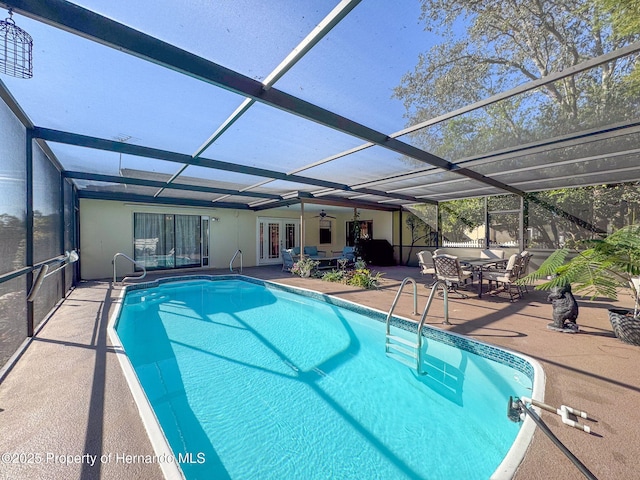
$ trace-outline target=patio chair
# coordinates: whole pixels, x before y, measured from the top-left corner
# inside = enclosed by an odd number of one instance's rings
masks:
[[[283,262],[282,271],[291,271],[295,262],[299,259],[299,256],[293,254],[293,249],[284,249],[281,251],[281,255]]]
[[[351,246],[345,246],[342,251],[338,260],[345,259],[346,259],[348,264],[353,264],[355,261],[355,247]]]
[[[521,265],[519,273],[519,278],[522,278],[527,275],[528,267],[530,259],[533,255],[533,254],[527,251],[522,251],[520,255],[522,259],[521,261]],[[525,284],[518,285],[522,292],[524,288],[524,293],[528,293],[527,285]]]
[[[520,254],[513,254],[510,257],[505,269],[486,270],[483,275],[483,279],[487,280],[489,289],[490,291],[492,282],[496,282],[496,289],[502,284],[503,290],[510,294],[510,301],[513,302],[515,297],[521,297],[521,291],[519,286],[514,282],[519,278],[519,274],[522,264],[522,258]],[[513,287],[515,287],[515,295],[513,291]]]
[[[472,277],[472,271],[463,270],[457,256],[445,254],[441,254],[432,256],[437,279],[445,282],[449,292],[453,292],[459,294],[463,298],[468,298],[468,295],[458,291],[459,286]],[[442,294],[441,290],[438,294]]]
[[[421,275],[431,275],[432,282],[436,277],[436,271],[433,263],[433,259],[431,253],[427,251],[421,251],[416,254],[419,259],[419,266]]]

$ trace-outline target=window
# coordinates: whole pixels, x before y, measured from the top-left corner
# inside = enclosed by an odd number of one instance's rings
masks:
[[[143,213],[134,213],[134,259],[143,264],[148,269],[164,269],[201,266],[201,217],[194,215],[182,215]]]
[[[332,239],[331,220],[325,219],[321,219],[319,222],[319,244],[332,244]]]

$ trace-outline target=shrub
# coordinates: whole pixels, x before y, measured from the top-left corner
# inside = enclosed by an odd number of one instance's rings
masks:
[[[316,269],[319,264],[319,262],[310,258],[306,257],[293,264],[291,269],[291,273],[303,277],[309,277],[312,272]]]
[[[373,273],[368,269],[364,268],[356,268],[351,274],[346,283],[349,285],[356,286],[367,289],[377,288],[383,273],[379,272]]]
[[[339,282],[344,283],[346,276],[346,272],[343,270],[331,270],[333,271],[326,272],[322,275],[321,279],[324,281],[333,282]]]

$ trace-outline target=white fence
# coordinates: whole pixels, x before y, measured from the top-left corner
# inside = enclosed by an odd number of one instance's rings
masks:
[[[478,239],[476,240],[470,240],[462,242],[455,242],[443,240],[442,247],[469,248],[484,248],[484,239]],[[490,242],[490,247],[518,247],[519,245],[518,241],[514,241],[502,242]]]
[[[469,248],[481,248],[485,245],[483,240],[471,240],[463,242],[455,242],[444,240],[443,239],[442,246],[443,247]]]

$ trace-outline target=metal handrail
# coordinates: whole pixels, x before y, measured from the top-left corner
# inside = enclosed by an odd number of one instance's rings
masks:
[[[432,285],[432,289],[418,326],[417,331],[417,369],[419,374],[422,363],[422,336],[421,332],[425,322],[427,314],[438,287],[442,287],[443,292],[444,312],[444,319],[442,323],[448,325],[450,324],[448,320],[448,288],[445,281],[438,280]]]
[[[414,302],[413,315],[417,315],[417,285],[415,280],[411,277],[406,277],[402,282],[400,286],[386,318],[386,334],[389,335],[390,333],[390,321],[393,312],[397,304],[402,291],[405,285],[409,282],[413,284],[413,298]]]
[[[146,277],[147,271],[145,265],[135,260],[123,253],[119,252],[114,255],[112,262],[113,266],[113,284],[117,283],[116,268],[116,259],[120,256],[125,258],[130,261],[135,265],[143,269],[143,275],[136,277],[126,276],[122,278],[121,284],[123,285],[126,280],[133,279],[142,279]]]
[[[240,255],[240,266],[239,273],[242,273],[243,265],[242,250],[238,249],[233,256],[229,264],[230,272],[234,273],[233,267],[233,263],[237,256]]]
[[[422,358],[422,330],[431,304],[438,288],[442,288],[443,292],[444,310],[444,317],[443,324],[450,325],[448,318],[448,288],[445,281],[437,280],[432,286],[431,292],[420,320],[417,329],[417,341],[415,345],[416,351],[416,369],[419,374],[424,374],[421,372]],[[403,281],[393,302],[386,319],[386,327],[387,343],[390,335],[390,320],[403,288],[409,282],[413,283],[414,289],[414,310],[413,314],[416,315],[417,305],[417,293],[416,282],[411,277],[407,277]]]

